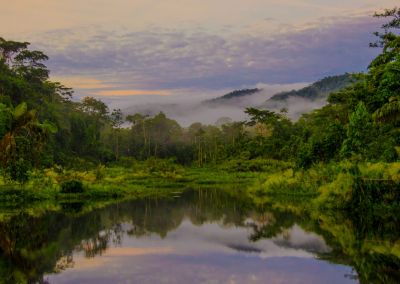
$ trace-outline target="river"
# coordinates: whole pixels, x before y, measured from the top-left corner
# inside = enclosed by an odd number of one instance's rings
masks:
[[[306,212],[297,208],[280,208],[273,204],[257,206],[245,195],[227,190],[197,189],[176,192],[164,197],[154,196],[133,200],[101,205],[85,201],[63,202],[54,206],[46,205],[1,209],[0,234],[0,283],[191,283],[399,283],[400,248],[398,219],[393,216],[385,217],[384,223],[377,217],[360,218],[339,213]]]

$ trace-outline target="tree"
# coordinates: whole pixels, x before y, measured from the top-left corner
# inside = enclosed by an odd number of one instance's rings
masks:
[[[109,123],[109,110],[106,104],[100,100],[96,99],[92,97],[84,97],[81,103],[78,108],[79,109],[88,115],[87,120],[87,129],[91,135],[91,141],[90,143],[92,147],[96,145],[97,147],[99,144],[102,129],[105,124]]]
[[[139,113],[137,113],[133,115],[128,115],[126,118],[127,121],[133,123],[131,128],[133,135],[137,134],[134,132],[140,132],[136,130],[140,130],[142,132],[143,138],[143,144],[142,153],[141,153],[143,157],[147,156],[147,133],[146,129],[147,119],[148,116],[143,115]]]
[[[357,107],[355,111],[351,114],[347,131],[347,138],[344,140],[341,151],[341,154],[346,157],[353,155],[360,155],[365,158],[369,143],[371,139],[372,122],[371,117],[366,108],[364,104],[360,102]]]
[[[246,108],[245,113],[250,116],[250,121],[247,123],[250,125],[254,125],[257,123],[265,123],[263,124],[273,123],[280,120],[284,118],[283,114],[278,114],[272,111],[266,110],[261,110],[254,108]]]
[[[4,113],[9,113],[8,117],[5,121],[10,121],[3,125],[3,132],[7,132],[1,137],[0,135],[0,164],[3,169],[9,178],[21,182],[25,182],[28,177],[27,173],[34,165],[38,165],[40,161],[39,158],[44,145],[50,133],[55,133],[57,130],[54,125],[48,122],[40,123],[37,117],[37,112],[34,110],[28,110],[26,103],[22,103],[12,110],[3,108]],[[4,114],[2,119],[4,122]]]
[[[2,60],[9,64],[13,63],[14,55],[18,53],[22,50],[26,50],[30,43],[26,42],[7,41],[1,37],[0,38],[0,60]]]
[[[374,112],[373,117],[376,121],[381,122],[397,122],[400,118],[400,96],[396,96],[390,98],[388,103],[385,104]]]
[[[118,161],[119,157],[119,135],[120,129],[124,121],[123,116],[121,109],[114,109],[111,114],[110,116],[111,120],[111,124],[113,128],[115,136],[116,146],[116,158]]]
[[[400,28],[400,8],[386,9],[383,13],[376,13],[374,17],[389,19],[386,23],[382,25],[382,32],[374,32],[378,39],[376,42],[371,44],[372,47],[377,47],[382,48],[382,52],[373,60],[369,66],[369,82],[376,94],[371,98],[375,99],[369,104],[373,104],[374,108],[369,110],[374,111],[389,102],[390,98],[398,96],[400,89],[400,35],[398,31]]]
[[[376,42],[370,44],[371,47],[382,47],[380,48],[390,47],[389,45],[392,41],[396,40],[397,36],[395,33],[396,29],[400,29],[400,8],[395,7],[397,8],[389,9],[385,9],[385,11],[381,13],[376,13],[375,12],[374,17],[381,18],[390,18],[387,22],[382,25],[383,32],[376,32],[373,34],[379,38]]]
[[[102,118],[106,118],[109,112],[109,110],[106,104],[100,100],[96,99],[92,97],[84,97],[82,100],[80,107],[82,111],[90,115],[97,116],[95,117]]]

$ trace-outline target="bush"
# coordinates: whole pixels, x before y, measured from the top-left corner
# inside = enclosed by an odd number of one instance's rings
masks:
[[[135,158],[129,157],[120,157],[118,161],[113,162],[112,165],[127,168],[134,168],[138,162]]]
[[[173,159],[164,159],[150,158],[145,162],[146,168],[146,169],[150,174],[163,175],[170,173],[181,173],[183,169],[182,168],[181,166],[177,165]]]
[[[319,188],[320,195],[315,201],[316,205],[322,208],[343,208],[348,207],[348,205],[351,200],[352,196],[352,192],[355,182],[355,177],[350,173],[343,172],[338,174],[334,181],[331,182],[324,185]]]
[[[100,180],[104,179],[104,178],[106,174],[106,169],[104,165],[98,165],[95,171],[95,177],[96,181],[100,181]]]
[[[69,180],[71,181],[66,181],[61,184],[61,193],[82,193],[84,190],[83,184],[81,181],[77,180]]]
[[[266,172],[270,173],[287,170],[291,168],[292,164],[288,162],[281,161],[270,159],[264,159],[260,158],[254,159],[242,159],[232,159],[227,161],[222,165],[222,169],[223,169],[229,172]]]
[[[20,183],[25,183],[28,181],[29,177],[29,171],[32,167],[31,163],[21,158],[19,158],[19,159],[13,162],[11,162],[6,166],[5,171],[6,176],[10,179],[14,181],[16,181]]]

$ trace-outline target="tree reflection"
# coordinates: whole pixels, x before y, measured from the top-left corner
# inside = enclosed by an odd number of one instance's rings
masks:
[[[361,283],[396,283],[400,276],[399,272],[400,264],[399,220],[397,216],[362,212],[348,216],[343,212],[307,212],[299,210],[287,210],[283,207],[257,206],[245,195],[227,190],[208,190],[186,190],[178,197],[163,198],[153,197],[115,204],[98,209],[87,210],[96,207],[92,204],[63,204],[58,212],[49,212],[42,214],[33,214],[22,211],[3,218],[0,222],[0,283],[46,283],[44,275],[51,273],[59,273],[74,266],[73,252],[82,252],[85,257],[92,258],[102,254],[111,246],[116,246],[120,244],[124,236],[140,238],[155,234],[163,238],[170,232],[178,228],[185,219],[190,220],[195,225],[199,226],[207,222],[216,222],[222,226],[236,226],[250,229],[249,240],[254,242],[279,236],[285,239],[290,229],[296,224],[306,231],[315,233],[323,237],[331,249],[329,252],[319,251],[319,257],[331,262],[349,265],[354,268]]]

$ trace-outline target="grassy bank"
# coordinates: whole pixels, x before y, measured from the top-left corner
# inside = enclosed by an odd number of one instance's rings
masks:
[[[186,188],[230,188],[230,190],[247,190],[248,194],[254,201],[256,205],[270,204],[276,206],[297,208],[302,207],[312,207],[325,209],[364,208],[377,209],[400,208],[400,163],[356,163],[348,161],[343,161],[339,163],[318,164],[307,170],[295,170],[291,163],[260,159],[250,160],[231,160],[218,165],[203,167],[183,167],[170,160],[150,159],[146,161],[125,160],[107,167],[100,165],[96,167],[67,169],[56,166],[52,168],[32,171],[28,182],[24,184],[11,183],[3,178],[0,182],[0,203],[7,204],[16,204],[29,201],[40,200],[66,200],[70,201],[84,199],[96,200],[101,199],[120,199],[138,197],[155,194],[164,194],[169,195],[180,192]]]
[[[339,163],[319,164],[307,170],[301,170],[287,169],[279,172],[263,174],[256,184],[249,189],[249,194],[260,204],[270,202],[272,199],[277,200],[286,200],[288,205],[298,203],[302,200],[309,200],[305,202],[306,206],[310,206],[327,209],[340,209],[349,208],[353,209],[364,208],[368,208],[372,210],[378,206],[382,208],[400,208],[400,162],[390,163],[353,163],[348,161],[344,161]]]
[[[187,188],[216,188],[221,187],[242,188],[252,183],[260,174],[256,172],[236,172],[223,167],[212,166],[206,167],[183,167],[168,160],[158,160],[152,159],[144,162],[134,161],[126,161],[106,167],[102,165],[94,168],[68,169],[57,167],[31,172],[29,180],[24,184],[13,183],[2,178],[0,182],[0,203],[17,203],[36,200],[71,200],[84,198],[89,199],[116,199],[138,197],[154,194],[169,194],[181,191]]]

